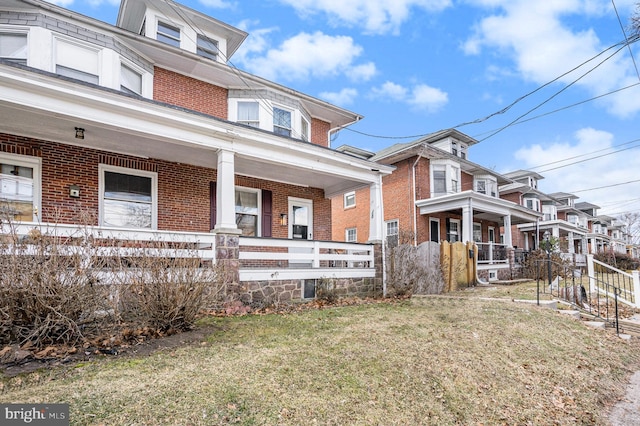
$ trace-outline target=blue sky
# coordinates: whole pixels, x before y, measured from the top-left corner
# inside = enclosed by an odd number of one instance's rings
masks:
[[[365,119],[339,134],[332,147],[346,144],[376,151],[394,143],[414,140],[403,137],[421,135],[467,123],[457,128],[481,141],[470,149],[469,159],[501,173],[528,168],[545,176],[538,188],[545,192],[573,192],[583,200],[599,205],[601,214],[617,215],[626,212],[640,212],[640,139],[640,72],[640,43],[622,46],[637,0],[368,0],[179,0],[185,5],[249,32],[249,37],[230,61],[236,67],[364,115]],[[115,23],[119,0],[56,0],[59,5],[109,23]]]

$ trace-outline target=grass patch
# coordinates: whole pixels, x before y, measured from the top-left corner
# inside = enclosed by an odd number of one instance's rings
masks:
[[[606,424],[602,409],[624,394],[628,374],[640,368],[640,346],[637,340],[625,342],[609,333],[596,331],[548,309],[475,299],[427,298],[420,303],[375,304],[308,311],[293,314],[233,317],[207,319],[220,330],[207,338],[206,344],[160,352],[144,358],[111,360],[87,364],[79,368],[60,369],[2,380],[1,402],[69,402],[72,424],[190,424],[288,425],[311,424],[335,425],[406,424]]]

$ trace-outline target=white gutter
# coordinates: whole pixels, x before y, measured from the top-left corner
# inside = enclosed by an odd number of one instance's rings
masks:
[[[340,126],[335,127],[328,130],[327,135],[328,148],[331,148],[331,134],[340,130],[346,127],[356,123],[362,119],[362,117],[361,116],[357,116],[355,120],[353,121]]]

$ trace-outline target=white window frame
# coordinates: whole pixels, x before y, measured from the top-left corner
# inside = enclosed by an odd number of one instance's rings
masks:
[[[10,56],[0,56],[0,58],[13,62],[28,65],[29,61],[29,30],[18,30],[4,30],[0,31],[0,36],[17,36],[25,38],[25,53],[24,58],[20,57]]]
[[[99,164],[99,224],[103,227],[104,215],[104,203],[105,181],[105,172],[112,172],[122,174],[151,178],[151,195],[152,199],[151,204],[151,230],[157,230],[158,222],[158,175],[156,172],[152,172],[103,164]]]
[[[27,156],[0,152],[0,163],[7,163],[16,165],[22,167],[32,168],[33,172],[33,201],[32,199],[33,207],[33,212],[32,221],[38,221],[38,212],[41,211],[42,189],[42,159],[39,157]]]
[[[310,122],[303,117],[301,117],[301,130],[300,132],[301,140],[308,142],[310,141],[310,129],[311,127]]]
[[[353,227],[354,228],[346,228],[345,231],[345,242],[357,242],[357,228]]]
[[[252,188],[240,186],[235,186],[234,191],[234,213],[236,214],[240,213],[235,211],[235,203],[236,193],[238,192],[255,193],[256,195],[257,204],[256,233],[255,237],[259,237],[262,235],[262,231],[261,227],[262,223],[262,193],[261,189]],[[241,213],[244,214],[250,214],[248,213]]]
[[[395,243],[400,244],[399,237],[399,220],[397,219],[393,219],[391,220],[385,221],[385,239],[388,245],[389,243],[389,237],[396,237],[397,242]],[[395,228],[395,233],[390,232],[390,227],[392,232]]]
[[[482,227],[481,223],[477,222],[473,222],[473,235],[472,237],[474,242],[481,243],[482,241]],[[478,231],[479,232],[479,236],[475,233]]]
[[[200,56],[217,62],[220,54],[219,41],[214,38],[201,34],[197,34],[196,39],[196,53]],[[204,43],[210,43],[215,46],[215,50],[210,47],[206,45],[201,45],[201,40]]]
[[[272,125],[272,132],[280,136],[290,137],[294,134],[294,130],[293,126],[294,120],[294,111],[290,108],[275,104],[272,107],[272,118],[273,116]],[[275,122],[275,110],[277,109],[286,112],[290,113],[290,123],[288,128],[283,126],[277,126]],[[288,135],[276,132],[276,128],[281,129],[288,131]]]
[[[449,225],[450,223],[449,229],[447,235],[447,240],[452,243],[461,241],[461,229],[460,224],[461,226],[461,220],[457,219],[449,219]],[[455,233],[453,232],[452,231],[454,223],[456,225],[456,229]],[[451,236],[452,236],[455,235],[456,237],[455,241],[451,241]]]
[[[247,99],[249,100],[238,100],[235,104],[236,122],[242,124],[253,127],[260,128],[260,104],[258,101]],[[241,104],[252,104],[257,106],[258,115],[256,119],[240,120],[239,115],[239,109]]]
[[[159,42],[171,46],[180,48],[182,44],[182,39],[183,31],[180,26],[173,23],[169,23],[163,20],[158,19],[156,22],[156,26],[155,39]],[[178,38],[167,33],[161,32],[160,27],[164,26],[170,29],[177,30],[178,32]],[[157,35],[161,35],[166,38],[175,42],[177,42],[177,46],[174,44],[160,40]]]
[[[443,160],[431,160],[430,171],[430,190],[432,197],[436,197],[460,192],[461,172],[460,166],[457,162],[447,159]],[[435,192],[435,184],[434,171],[442,171],[443,169],[445,173],[445,193]]]
[[[356,195],[355,191],[353,191],[344,194],[344,207],[345,209],[352,208],[356,207]],[[352,202],[349,201],[352,200]]]
[[[120,60],[120,73],[119,77],[120,83],[120,90],[126,93],[131,93],[139,95],[142,95],[144,88],[144,80],[143,76],[144,72],[137,67],[133,66],[131,63]],[[123,84],[122,72],[123,68],[127,69],[138,76],[140,80],[140,91],[138,92],[124,85]]]
[[[102,84],[102,48],[87,43],[83,43],[67,37],[56,35],[54,38],[53,70],[54,73],[98,85]],[[96,74],[89,72],[87,68],[83,69],[75,68],[66,63],[61,64],[58,56],[60,48],[65,45],[78,49],[78,52],[84,50],[87,55],[95,55]],[[64,70],[71,70],[70,74]]]

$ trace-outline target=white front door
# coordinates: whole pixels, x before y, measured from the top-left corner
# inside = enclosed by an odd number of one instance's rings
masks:
[[[289,215],[290,219],[289,224],[289,238],[294,239],[298,239],[313,240],[313,204],[312,200],[300,199],[289,197]]]

